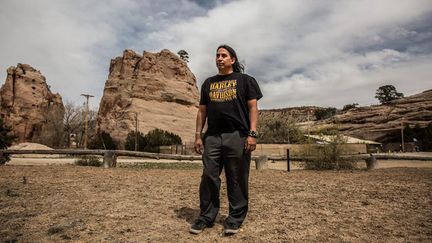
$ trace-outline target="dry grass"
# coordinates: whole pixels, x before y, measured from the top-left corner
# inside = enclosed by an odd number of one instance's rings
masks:
[[[372,171],[324,171],[320,172],[297,170],[290,173],[275,170],[251,171],[250,186],[250,211],[240,233],[231,237],[222,236],[222,221],[227,214],[225,182],[221,193],[222,207],[215,226],[199,235],[188,234],[189,225],[198,214],[198,186],[202,168],[177,169],[152,169],[122,168],[109,169],[65,165],[49,166],[25,166],[7,165],[0,167],[0,220],[0,237],[1,241],[38,242],[61,242],[66,241],[97,242],[264,242],[289,242],[293,241],[314,242],[407,242],[430,242],[432,238],[432,168],[401,168],[379,169]]]

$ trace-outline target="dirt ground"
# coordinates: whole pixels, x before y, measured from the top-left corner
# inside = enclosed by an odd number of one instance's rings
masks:
[[[200,166],[195,163],[181,168],[154,169],[133,167],[108,169],[67,165],[19,165],[11,163],[0,167],[0,241],[35,242],[65,242],[69,241],[92,242],[292,242],[296,241],[319,242],[432,242],[432,168],[425,166],[382,168],[371,171],[360,170],[339,172],[335,171],[319,172],[315,171],[295,170],[289,173],[281,170],[251,170],[250,181],[250,211],[239,234],[228,237],[223,235],[222,221],[227,215],[226,183],[222,182],[220,214],[214,227],[206,230],[201,235],[193,235],[188,232],[189,226],[199,213],[198,188],[201,172]]]

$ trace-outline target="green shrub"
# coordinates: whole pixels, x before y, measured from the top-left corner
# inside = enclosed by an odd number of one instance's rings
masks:
[[[344,108],[343,106],[342,111],[347,111],[351,109],[357,108],[358,107],[358,103],[351,103],[353,104],[348,104],[344,105]]]
[[[356,160],[351,157],[347,156],[342,156],[344,155],[351,154],[343,146],[346,142],[342,135],[338,134],[332,138],[330,143],[326,144],[316,145],[310,145],[306,147],[302,154],[307,159],[303,164],[305,169],[312,170],[332,170],[355,169],[356,167]]]
[[[144,151],[149,152],[159,153],[159,146],[164,146],[182,144],[182,140],[181,140],[180,136],[177,135],[173,133],[156,128],[156,129],[150,131],[145,135],[145,139],[147,143],[144,149]]]
[[[258,143],[269,144],[277,144],[296,143],[300,143],[304,141],[304,135],[297,125],[296,125],[294,121],[290,120],[285,120],[281,118],[271,118],[273,117],[268,118],[260,117],[258,133],[258,140],[257,138]]]
[[[80,166],[92,166],[99,167],[103,164],[97,156],[89,155],[84,155],[77,159],[74,164]]]
[[[10,146],[11,146],[13,141],[15,138],[15,137],[8,134],[11,132],[11,128],[5,125],[2,118],[0,116],[0,148],[1,150],[6,149]],[[0,165],[2,165],[9,161],[10,159],[10,155],[8,154],[0,154]]]
[[[314,111],[314,114],[317,120],[323,120],[331,117],[335,115],[337,111],[337,109],[333,107],[328,107],[330,108],[319,108]]]
[[[327,127],[319,129],[316,134],[327,135],[338,135],[340,133],[338,129],[337,131],[337,127],[333,126],[329,126],[331,127]]]
[[[128,133],[125,143],[125,150],[134,151],[135,151],[135,146],[136,132],[134,131],[132,131]],[[145,136],[140,132],[138,132],[138,151],[144,151],[146,146],[147,146],[147,141]]]
[[[95,136],[89,143],[88,146],[89,149],[97,149],[114,150],[117,148],[117,144],[116,143],[113,139],[110,134],[104,131]]]

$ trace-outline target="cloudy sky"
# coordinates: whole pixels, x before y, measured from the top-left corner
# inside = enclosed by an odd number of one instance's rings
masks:
[[[258,80],[264,95],[259,105],[264,109],[311,105],[340,107],[349,103],[368,105],[376,104],[375,91],[380,85],[391,84],[407,96],[432,88],[432,0],[325,0],[237,0],[81,0],[0,0],[0,82],[5,83],[7,67],[26,62],[41,71],[53,91],[61,94],[64,101],[71,101],[80,106],[85,99],[79,95],[86,92],[96,96],[91,101],[92,108],[98,107],[108,73],[110,59],[122,55],[123,49],[131,49],[139,53],[146,51],[157,52],[165,48],[176,52],[181,49],[187,50],[190,57],[189,67],[197,78],[199,87],[205,78],[217,72],[214,62],[215,48],[222,43],[229,44],[237,50],[240,60],[246,65],[246,71]]]

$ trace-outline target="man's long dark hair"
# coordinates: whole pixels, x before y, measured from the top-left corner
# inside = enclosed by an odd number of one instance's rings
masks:
[[[235,58],[235,63],[233,65],[233,70],[234,72],[238,72],[243,73],[244,71],[244,65],[239,62],[237,55],[234,49],[231,47],[225,44],[221,45],[217,48],[218,51],[221,47],[222,48],[226,50],[230,53],[231,58]]]

